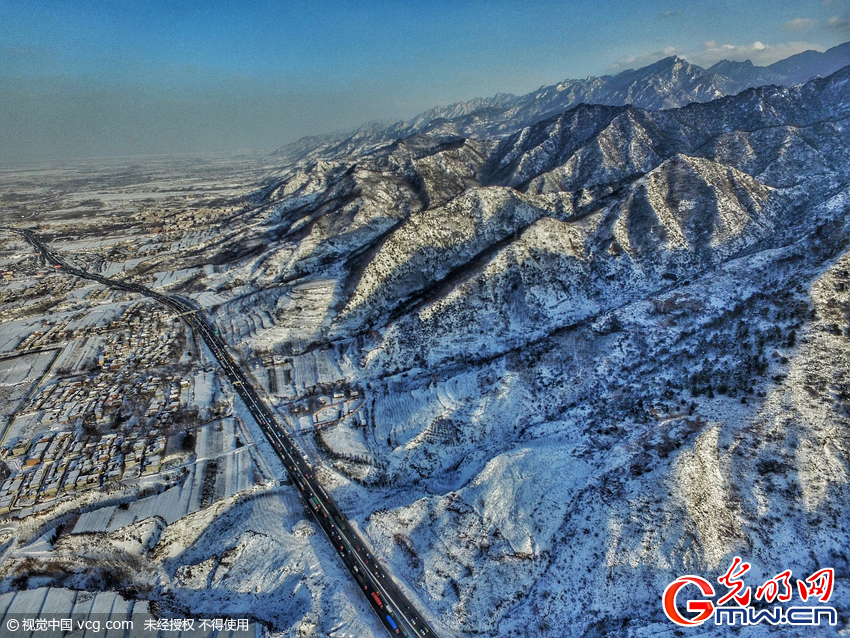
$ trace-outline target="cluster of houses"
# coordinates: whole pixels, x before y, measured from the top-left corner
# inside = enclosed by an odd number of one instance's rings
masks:
[[[17,349],[34,348],[80,338],[80,361],[86,356],[90,363],[85,372],[54,378],[39,388],[26,402],[18,416],[29,417],[29,423],[50,430],[34,437],[8,441],[0,450],[0,457],[13,473],[0,483],[0,514],[23,509],[122,480],[155,474],[160,471],[165,453],[167,437],[159,429],[170,425],[180,410],[190,383],[174,374],[166,374],[157,367],[179,359],[178,332],[174,317],[150,303],[142,302],[127,307],[124,312],[107,326],[77,328],[61,320],[29,336]]]
[[[0,456],[8,466],[15,470],[0,486],[0,515],[14,509],[23,509],[64,496],[69,496],[122,479],[126,476],[134,478],[154,474],[160,471],[166,447],[166,437],[153,430],[145,437],[133,440],[125,439],[116,434],[89,436],[68,431],[46,433],[32,439],[22,439],[12,446],[0,448]]]
[[[130,370],[158,365],[164,365],[173,362],[176,336],[173,331],[162,332],[159,328],[163,322],[173,318],[167,317],[162,310],[145,304],[131,307],[137,311],[128,319],[126,311],[120,322],[113,322],[107,335],[105,344],[98,363],[104,368],[112,370],[119,370],[126,367]]]
[[[123,357],[128,364],[145,359],[149,363],[154,360],[167,363],[170,352],[167,348],[175,338],[173,331],[163,332],[162,328],[174,322],[175,318],[165,311],[147,302],[140,302],[126,307],[120,316],[106,326],[81,325],[72,327],[68,319],[61,319],[39,330],[35,330],[16,347],[17,351],[53,345],[92,335],[104,335],[106,339],[105,352],[99,363],[104,364],[103,358],[119,361]]]
[[[90,420],[99,425],[106,425],[113,421],[128,394],[136,401],[149,394],[154,394],[145,413],[147,418],[172,416],[180,410],[183,390],[189,386],[188,380],[179,380],[174,376],[140,378],[128,383],[123,383],[123,377],[101,373],[82,379],[65,379],[46,385],[34,396],[20,414],[27,415],[38,413],[40,424],[48,426],[55,424],[81,424]]]
[[[198,207],[175,209],[154,209],[147,211],[143,211],[133,215],[133,220],[145,223],[150,231],[155,234],[173,230],[184,231],[188,227],[214,225],[223,217],[238,209],[236,206],[226,206],[219,208]]]
[[[313,396],[301,401],[290,404],[290,413],[295,420],[299,431],[304,432],[325,428],[351,417],[353,424],[357,427],[362,427],[366,424],[360,409],[364,403],[359,390],[349,387],[340,387],[333,390],[330,396],[323,395]]]
[[[0,279],[4,284],[0,289],[0,304],[5,306],[0,313],[0,318],[17,319],[22,308],[26,308],[42,299],[61,299],[78,284],[78,280],[68,277],[44,277],[51,271],[45,270],[39,270],[34,273],[25,271],[17,274],[35,275],[36,279],[32,280],[26,278],[22,281],[33,282],[28,285],[19,285],[14,283],[15,272],[8,269],[3,269]]]
[[[38,413],[42,425],[65,424],[92,421],[101,426],[110,423],[128,396],[135,402],[139,396],[156,393],[146,416],[153,417],[161,413],[175,414],[180,408],[181,390],[189,385],[188,381],[180,381],[171,376],[160,377],[144,375],[143,371],[173,362],[177,351],[176,334],[174,330],[160,331],[160,326],[170,319],[165,313],[146,304],[137,304],[128,308],[119,319],[111,323],[107,332],[100,328],[103,344],[98,348],[97,361],[99,371],[81,377],[65,378],[43,386],[22,410],[22,415]],[[20,345],[18,349],[45,345],[56,339],[64,340],[82,336],[78,330],[68,330],[66,322],[58,322],[41,334],[35,332]]]
[[[41,330],[36,330],[23,340],[17,347],[18,350],[23,350],[47,346],[65,341],[82,336],[88,331],[84,330],[68,330],[68,320],[61,320]]]

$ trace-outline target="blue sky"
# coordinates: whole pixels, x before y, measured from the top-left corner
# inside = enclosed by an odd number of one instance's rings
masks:
[[[562,79],[615,73],[674,53],[704,66],[726,57],[765,65],[806,49],[823,50],[850,39],[850,0],[772,1],[667,0],[642,2],[509,0],[403,2],[386,0],[202,2],[135,0],[0,0],[0,163],[116,154],[209,152],[272,149],[301,136],[350,127],[369,120],[406,118],[433,106],[501,92],[524,93]]]

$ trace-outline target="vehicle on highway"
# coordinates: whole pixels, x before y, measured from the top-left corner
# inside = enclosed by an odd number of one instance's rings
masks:
[[[386,617],[387,621],[395,632],[397,634],[399,633],[399,629],[398,627],[390,615],[386,615]]]
[[[355,578],[358,583],[363,589],[364,591],[368,590],[368,585],[363,578],[359,574],[355,574]]]

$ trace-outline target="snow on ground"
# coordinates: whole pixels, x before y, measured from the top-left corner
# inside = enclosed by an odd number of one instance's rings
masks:
[[[321,436],[330,449],[335,453],[348,456],[358,456],[371,458],[370,450],[367,446],[362,428],[355,427],[349,418],[342,422],[321,431]]]
[[[190,297],[203,307],[207,309],[226,303],[229,298],[221,294],[209,291],[202,291],[204,292],[191,294]]]
[[[216,384],[217,382],[215,373],[210,371],[199,371],[190,378],[190,397],[187,404],[200,410],[208,410],[213,403],[216,396]]]
[[[3,322],[0,332],[0,353],[7,353],[12,351],[28,336],[35,330],[39,328],[43,325],[43,318],[30,318],[28,319],[16,320]]]
[[[270,635],[295,638],[306,635],[325,635],[343,638],[377,638],[383,632],[362,594],[344,572],[329,543],[319,529],[305,519],[306,509],[293,489],[263,486],[217,501],[208,507],[168,523],[152,512],[150,518],[103,534],[86,533],[63,538],[54,551],[60,556],[105,556],[109,552],[129,552],[136,556],[135,571],[125,572],[126,584],[141,588],[156,582],[165,589],[155,589],[150,595],[178,609],[190,609],[195,616],[256,618],[271,628]],[[312,628],[317,634],[303,633]]]
[[[300,356],[292,358],[292,382],[297,394],[304,391],[307,387],[312,387],[318,384],[318,371],[316,359],[312,352]]]
[[[467,487],[444,496],[418,501],[409,506],[370,516],[367,531],[377,554],[389,560],[397,574],[446,609],[441,620],[454,630],[463,633],[492,631],[494,622],[514,603],[513,592],[531,587],[545,568],[546,560],[560,540],[556,535],[574,492],[587,481],[588,466],[575,458],[563,440],[544,440],[493,458]],[[538,467],[552,468],[546,473],[537,472]],[[491,615],[482,614],[483,609],[491,609]]]
[[[3,439],[4,443],[22,439],[23,438],[30,438],[37,432],[43,429],[40,423],[38,413],[17,415],[9,426]],[[3,416],[3,427],[5,427],[7,417]]]
[[[303,522],[304,507],[292,489],[282,488],[264,492],[219,512],[215,519],[202,524],[203,531],[198,534],[190,517],[165,531],[157,553],[172,556],[163,562],[163,568],[172,577],[174,599],[189,602],[202,613],[222,612],[237,615],[248,610],[284,629],[281,635],[294,636],[316,624],[316,634],[352,638],[380,636],[382,631],[361,593],[342,570],[341,564],[329,550],[330,544],[312,524]],[[170,547],[175,543],[183,549],[176,551]]]
[[[69,240],[58,237],[51,242],[51,246],[59,248],[62,252],[77,253],[100,251],[115,245],[132,244],[138,237],[131,234],[122,234],[115,237],[100,237],[96,239],[73,239]]]
[[[338,282],[333,279],[315,279],[288,288],[279,285],[258,291],[250,287],[245,286],[229,291],[233,298],[219,307],[216,312],[216,320],[231,344],[248,344],[256,350],[268,350],[278,343],[290,343],[296,353],[321,337],[323,332],[330,324],[332,308],[337,301]]]
[[[463,418],[469,405],[469,400],[479,395],[477,373],[465,373],[445,380],[432,381],[424,387],[419,383],[413,384],[400,377],[394,377],[383,387],[372,387],[373,403],[371,416],[374,430],[374,439],[380,442],[388,438],[396,445],[405,446],[416,445],[414,440],[423,435],[433,442],[444,439],[447,444],[457,436],[451,418]]]
[[[84,513],[80,517],[73,530],[75,534],[98,532],[111,532],[151,517],[158,517],[170,524],[201,509],[212,501],[230,497],[250,489],[257,483],[259,475],[255,468],[251,447],[238,440],[239,435],[234,419],[225,419],[207,425],[196,432],[196,447],[197,459],[185,467],[186,475],[175,485],[158,494],[133,501],[120,507],[112,505]]]
[[[104,262],[101,267],[99,274],[107,278],[119,278],[127,272],[132,270],[145,261],[145,258],[135,258],[120,262]]]
[[[83,301],[90,295],[105,291],[105,287],[97,283],[90,283],[86,284],[81,282],[82,285],[68,292],[67,297],[68,301]]]
[[[261,436],[255,425],[241,426],[237,419],[251,419],[237,399],[236,418],[225,418],[202,425],[196,432],[195,453],[185,471],[175,466],[168,471],[180,477],[173,486],[147,497],[93,509],[80,515],[73,530],[66,530],[59,541],[52,542],[53,530],[47,530],[27,546],[18,548],[16,556],[59,561],[64,570],[78,570],[63,577],[77,589],[90,589],[112,564],[125,566],[132,555],[132,569],[120,568],[111,578],[119,578],[122,588],[132,587],[175,609],[189,609],[195,617],[247,617],[261,621],[270,629],[268,636],[294,638],[324,635],[336,638],[378,638],[384,632],[359,589],[351,581],[321,531],[305,519],[310,515],[292,487],[279,487],[267,479],[284,475],[283,469],[269,448],[266,460],[259,457],[251,436]],[[134,614],[141,603],[127,602],[111,593],[91,595],[82,591],[62,604],[89,619],[94,613]],[[0,605],[30,611],[42,608],[45,598],[69,590],[40,588],[0,597]],[[197,385],[209,389],[215,381],[210,377]],[[147,481],[152,488],[159,479],[155,476]]]
[[[36,387],[55,359],[57,354],[56,350],[40,352],[0,359],[0,426],[2,430],[1,436],[4,442],[9,433],[5,432],[7,421],[20,407],[24,401]]]
[[[108,527],[113,515],[116,510],[115,506],[101,508],[88,512],[82,514],[74,527],[74,533],[85,533],[101,531],[105,531]]]
[[[126,302],[112,302],[110,303],[101,303],[84,314],[75,316],[69,321],[68,328],[70,330],[99,327],[106,327],[124,313],[128,307],[133,304]]]
[[[15,593],[7,593],[2,596],[2,604],[7,605],[6,616],[12,613],[31,613],[36,615],[40,613],[49,590],[48,588],[40,588],[36,589],[20,591]]]
[[[437,391],[433,388],[408,390],[400,387],[397,391],[389,390],[382,396],[380,401],[376,400],[373,413],[375,438],[380,441],[390,438],[399,441],[402,446],[421,432],[440,415],[448,416],[452,413],[437,399]]]
[[[188,268],[174,271],[170,271],[155,273],[155,280],[150,287],[156,289],[160,289],[167,288],[186,281],[197,275],[203,269],[197,268]]]
[[[847,370],[845,324],[846,257],[796,295],[800,302],[817,298],[817,324],[797,334],[797,346],[770,346],[768,371],[747,380],[754,388],[709,396],[687,393],[688,377],[711,362],[720,366],[731,356],[711,341],[711,332],[741,314],[749,330],[790,329],[782,314],[793,309],[793,298],[773,316],[761,319],[770,302],[740,307],[758,294],[772,295],[784,275],[775,264],[796,260],[794,249],[776,249],[732,261],[683,286],[618,308],[614,323],[609,315],[553,338],[547,348],[514,354],[476,368],[464,365],[435,371],[432,378],[396,375],[369,382],[366,401],[367,427],[363,443],[376,457],[388,461],[385,482],[365,488],[352,481],[336,480],[333,491],[344,510],[365,529],[377,553],[455,632],[509,635],[619,635],[612,609],[641,618],[645,626],[628,628],[631,636],[673,635],[658,606],[658,595],[675,574],[700,573],[715,579],[734,553],[745,553],[754,564],[752,583],[757,584],[787,566],[803,577],[819,566],[845,564],[841,526],[847,481],[845,421],[835,410],[847,382],[842,375],[823,376],[825,371]],[[305,390],[319,376],[316,362],[305,356],[292,359],[293,377]],[[322,433],[335,452],[347,446],[343,425]],[[634,411],[638,396],[653,397],[636,412],[623,412],[620,396],[634,388],[625,409]],[[846,609],[848,592],[844,580],[835,593],[836,605]],[[806,635],[804,630],[783,629],[783,635]],[[755,627],[750,635],[766,635],[770,630]],[[704,635],[723,635],[721,630],[704,628]],[[696,351],[696,361],[675,358]],[[666,381],[677,386],[662,395]],[[449,336],[441,347],[453,349]],[[707,333],[706,347],[697,339]],[[647,413],[646,420],[628,415]]]
[[[97,364],[97,358],[103,348],[106,339],[101,335],[92,335],[74,340],[67,341],[56,361],[55,367],[60,370],[67,370],[72,373],[78,373],[88,366],[92,367]]]
[[[0,388],[11,388],[22,384],[27,385],[42,376],[55,355],[54,351],[39,352],[8,357],[0,359]]]

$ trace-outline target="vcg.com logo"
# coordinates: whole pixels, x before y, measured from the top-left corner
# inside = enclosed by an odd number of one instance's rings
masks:
[[[728,571],[716,581],[729,590],[715,602],[707,599],[716,597],[715,589],[709,581],[699,576],[689,575],[681,576],[666,587],[662,598],[664,612],[670,620],[680,626],[691,627],[700,625],[713,617],[715,625],[753,625],[765,622],[772,625],[819,625],[824,621],[831,625],[836,625],[838,621],[836,609],[828,606],[767,606],[775,602],[787,603],[792,600],[794,593],[791,583],[792,570],[783,571],[756,588],[754,594],[741,578],[751,567],[736,555]],[[826,604],[833,593],[834,571],[831,567],[817,571],[804,580],[796,579],[797,592],[804,603],[810,600]],[[686,593],[685,608],[690,615],[684,616],[677,604],[677,596],[683,599]],[[757,606],[751,606],[752,599],[763,602]],[[737,603],[724,606],[729,601]]]

